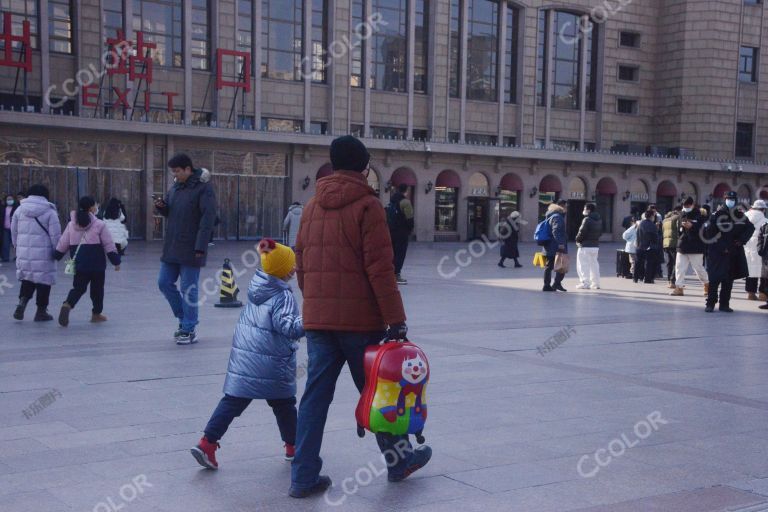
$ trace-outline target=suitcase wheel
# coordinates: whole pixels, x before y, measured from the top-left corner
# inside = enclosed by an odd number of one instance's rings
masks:
[[[421,432],[415,434],[416,439],[417,443],[421,445],[425,443],[425,439]]]
[[[357,427],[357,435],[361,438],[363,438],[365,435],[365,429],[359,425]]]

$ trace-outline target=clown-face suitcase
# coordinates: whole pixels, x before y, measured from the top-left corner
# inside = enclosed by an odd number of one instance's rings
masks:
[[[384,432],[395,435],[415,434],[418,444],[424,444],[424,438],[422,434],[427,417],[427,408],[425,396],[426,385],[429,379],[430,370],[427,358],[423,351],[413,343],[393,341],[367,347],[364,358],[364,366],[366,382],[357,406],[355,414],[358,426],[358,436],[363,437],[366,430],[376,433]]]

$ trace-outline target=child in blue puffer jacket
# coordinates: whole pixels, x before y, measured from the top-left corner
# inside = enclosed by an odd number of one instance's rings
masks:
[[[222,437],[234,419],[241,415],[253,399],[265,399],[274,412],[285,448],[285,460],[293,461],[297,422],[296,395],[296,362],[297,340],[304,335],[303,321],[288,283],[295,274],[295,254],[290,248],[265,238],[258,245],[263,270],[256,270],[249,286],[248,301],[235,328],[223,396],[205,428],[205,434],[191,452],[199,464],[209,469],[218,469],[215,453]]]

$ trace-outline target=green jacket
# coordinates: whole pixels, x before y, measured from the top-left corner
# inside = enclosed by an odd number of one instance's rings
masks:
[[[676,249],[678,244],[679,224],[680,214],[676,212],[671,212],[666,215],[662,225],[663,237],[663,249]]]

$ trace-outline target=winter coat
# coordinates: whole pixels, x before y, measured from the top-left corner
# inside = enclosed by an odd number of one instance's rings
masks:
[[[768,224],[764,224],[760,231],[759,239],[758,244],[758,250],[764,254],[762,261],[762,272],[761,277],[764,279],[768,279]]]
[[[123,222],[125,218],[122,212],[119,219],[105,219],[103,220],[115,244],[119,244],[123,249],[128,245],[129,231]]]
[[[663,249],[676,249],[678,243],[680,214],[676,212],[669,212],[666,216],[662,224],[663,240]]]
[[[550,225],[552,236],[547,246],[545,246],[545,250],[548,259],[554,258],[559,246],[564,246],[564,251],[567,255],[567,238],[565,217],[565,210],[561,207],[554,203],[549,205],[545,219]]]
[[[602,234],[602,219],[598,212],[592,212],[584,218],[575,239],[578,247],[592,248],[599,247],[599,239]]]
[[[754,233],[746,244],[744,248],[748,266],[749,277],[754,278],[761,278],[763,262],[762,258],[758,253],[758,243],[761,230],[764,225],[768,224],[768,220],[762,212],[758,210],[750,210],[745,214],[749,220],[753,225],[755,229]]]
[[[291,247],[295,247],[300,224],[301,217],[303,212],[303,206],[300,204],[295,204],[290,206],[283,223],[283,231],[287,231],[287,244]]]
[[[657,251],[660,249],[661,245],[659,230],[656,223],[645,218],[639,225],[637,231],[637,238],[636,243],[637,247],[637,251],[645,251],[652,250]]]
[[[16,249],[16,256],[17,278],[21,280],[30,281],[37,284],[52,285],[56,283],[56,262],[54,258],[54,252],[61,235],[61,226],[55,206],[42,196],[30,196],[21,202],[20,206],[12,218],[12,242]]]
[[[390,235],[393,240],[407,240],[410,236],[415,226],[414,217],[414,210],[411,201],[399,192],[395,192],[390,200],[390,204],[395,205],[402,214],[397,225],[389,225]]]
[[[205,254],[207,250],[216,217],[216,199],[212,185],[201,180],[202,171],[197,168],[185,183],[176,182],[166,194],[165,199],[165,207],[158,210],[160,214],[167,218],[163,250],[161,260],[166,263],[177,264],[194,267],[205,267],[206,259]],[[195,252],[203,252],[203,257],[197,257]]]
[[[711,282],[741,279],[748,276],[749,271],[743,246],[750,240],[755,228],[742,211],[738,210],[732,211],[722,205],[711,217],[704,231],[705,241],[708,245],[707,254],[707,271]]]
[[[519,239],[519,227],[514,224],[507,219],[505,219],[506,226],[498,232],[507,235],[500,247],[500,257],[507,258],[513,259],[521,257],[520,256],[518,245]]]
[[[383,330],[388,325],[404,322],[406,318],[401,297],[395,279],[392,244],[384,210],[374,190],[368,186],[365,178],[361,173],[352,171],[338,171],[317,181],[317,192],[304,209],[296,245],[297,279],[303,294],[303,316],[305,329],[369,332]]]
[[[292,292],[287,282],[257,270],[252,278],[248,291],[248,300],[235,328],[232,347],[223,392],[231,396],[253,399],[277,399],[290,398],[296,396],[296,352],[298,348],[297,340],[304,335],[302,320]]]
[[[75,259],[76,272],[102,272],[106,270],[106,254],[113,265],[120,265],[120,259],[109,231],[103,221],[96,218],[93,214],[89,214],[90,222],[86,227],[80,226],[76,220],[76,212],[73,211],[69,222],[57,245],[55,256],[58,261],[69,251],[69,257]]]
[[[703,238],[703,230],[706,219],[698,208],[694,208],[690,213],[682,212],[678,222],[678,233],[677,252],[684,254],[704,254],[706,247]],[[686,220],[692,224],[691,229],[686,229],[683,224]]]
[[[637,238],[637,233],[638,227],[636,222],[624,231],[622,237],[626,242],[625,247],[625,251],[629,254],[636,254],[637,248],[636,244]]]

